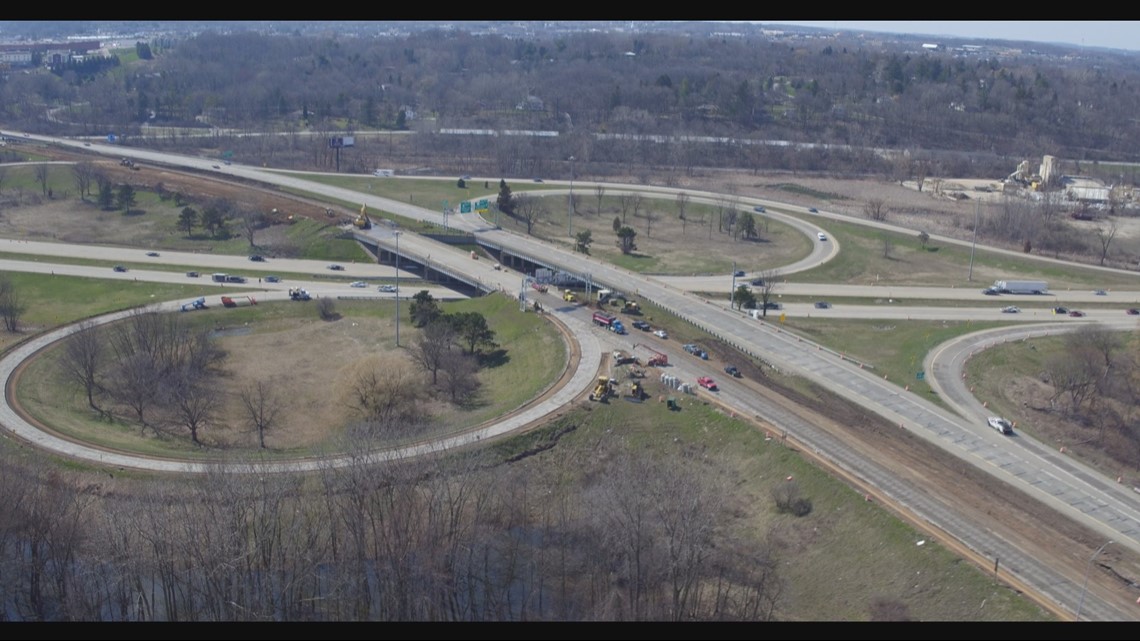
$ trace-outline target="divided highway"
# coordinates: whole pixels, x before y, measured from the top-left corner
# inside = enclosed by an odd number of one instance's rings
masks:
[[[525,254],[541,255],[567,271],[591,275],[594,282],[637,294],[778,369],[800,375],[876,413],[1000,479],[1134,551],[1140,551],[1140,495],[1021,438],[1002,437],[977,421],[977,410],[966,397],[954,401],[970,418],[957,417],[843,358],[780,330],[777,325],[757,322],[721,303],[709,302],[680,288],[694,284],[635,274],[540,241],[498,230],[473,214],[450,216],[449,224]],[[721,396],[740,410],[780,425],[820,453],[986,556],[997,554],[1021,578],[1069,609],[1086,596],[1075,577],[1059,575],[1045,560],[1028,557],[976,524],[959,522],[952,509],[897,483],[893,473],[867,463],[825,432],[733,388],[730,382]],[[407,204],[306,181],[291,174],[227,165],[226,170],[255,180],[297,188],[410,217],[441,222],[440,214]],[[522,283],[519,274],[496,271],[455,251],[443,252],[429,241],[408,234],[401,238],[401,252],[422,259],[430,258],[454,269],[474,271],[489,284],[508,293],[517,292]],[[611,336],[601,336],[575,308],[553,310],[582,341],[582,364],[560,402],[566,403],[589,385]],[[1134,620],[1137,615],[1112,602],[1093,598],[1084,603],[1082,612],[1097,620]],[[955,371],[940,358],[928,367],[948,390]],[[176,165],[210,162],[145,151],[155,161]],[[4,358],[1,374],[7,380],[20,353]],[[8,428],[20,421],[6,405],[0,418]],[[1002,320],[1032,320],[1024,312]],[[185,462],[170,462],[179,471],[189,471]],[[827,255],[821,252],[811,260],[824,260]],[[329,462],[302,462],[311,467]],[[445,444],[423,445],[431,450]],[[906,298],[923,298],[908,292]],[[479,436],[464,435],[468,442]]]

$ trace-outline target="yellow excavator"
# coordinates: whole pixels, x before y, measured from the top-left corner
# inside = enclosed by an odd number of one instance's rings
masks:
[[[366,212],[366,208],[364,204],[362,204],[359,215],[354,222],[354,226],[363,230],[371,229],[372,224]]]

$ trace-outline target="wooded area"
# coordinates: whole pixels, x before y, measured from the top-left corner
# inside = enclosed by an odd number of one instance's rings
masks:
[[[572,155],[580,172],[598,175],[648,165],[691,171],[697,167],[733,167],[909,176],[1005,175],[1021,160],[1048,154],[1082,162],[1137,161],[1140,135],[1131,118],[1140,106],[1140,66],[1134,54],[1082,50],[1080,54],[915,49],[898,43],[872,46],[849,35],[780,42],[757,33],[736,37],[691,37],[667,33],[576,33],[527,39],[439,30],[382,38],[210,33],[149,43],[153,58],[113,67],[96,77],[74,73],[7,73],[0,85],[0,118],[14,127],[59,134],[145,136],[149,144],[189,144],[185,135],[153,130],[162,125],[212,131],[216,139],[195,142],[236,152],[252,162],[292,160],[311,167],[335,164],[325,136],[357,133],[357,149],[345,150],[342,170],[369,172],[398,152],[405,163],[514,176],[569,175]],[[554,137],[447,135],[449,129],[557,132]],[[420,132],[410,149],[397,149],[390,137],[368,138],[364,132],[406,130]],[[283,140],[246,139],[227,133],[228,128],[296,134]]]

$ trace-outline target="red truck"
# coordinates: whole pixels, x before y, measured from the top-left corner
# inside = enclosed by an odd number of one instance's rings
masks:
[[[232,297],[226,296],[222,296],[221,299],[223,306],[228,308],[233,307],[240,307],[256,305],[256,301],[254,298],[247,296],[238,296]]]

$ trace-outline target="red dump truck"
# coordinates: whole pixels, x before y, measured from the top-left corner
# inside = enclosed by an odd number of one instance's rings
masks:
[[[236,296],[232,297],[228,296],[222,296],[221,299],[223,306],[228,308],[235,307],[240,307],[256,305],[257,304],[255,299],[249,296]]]

